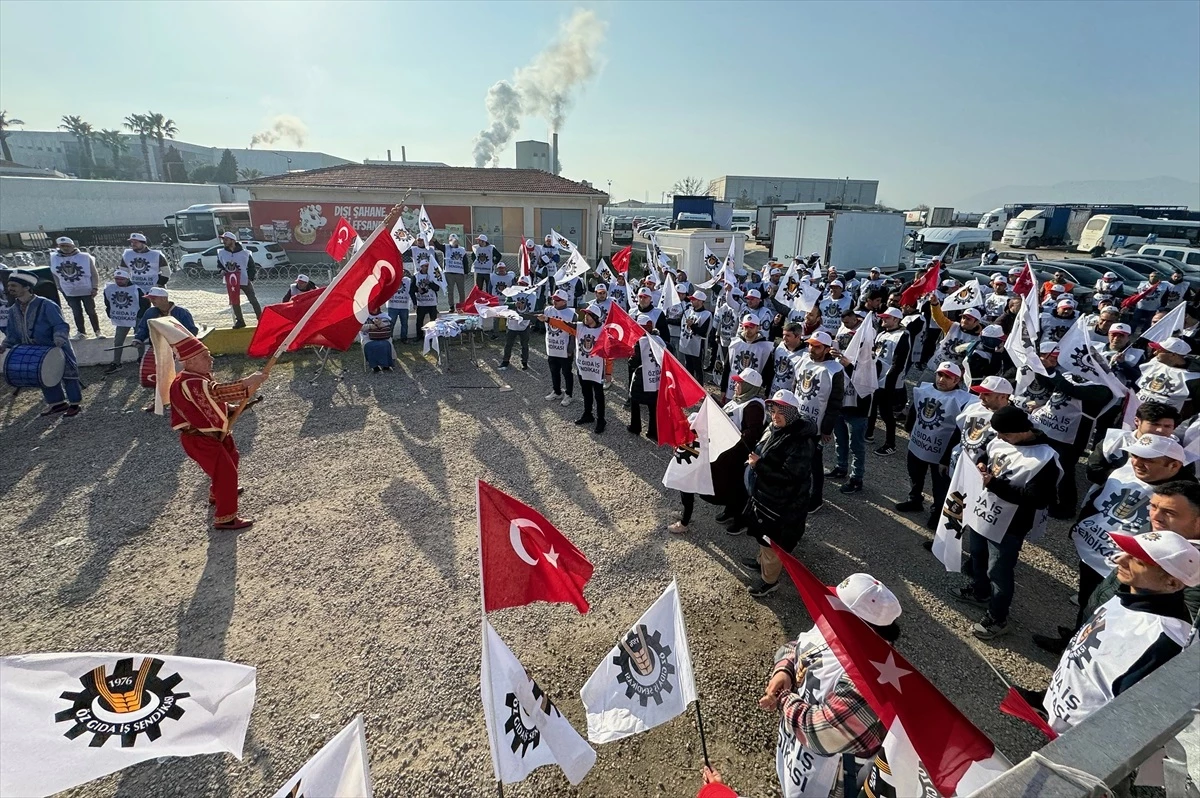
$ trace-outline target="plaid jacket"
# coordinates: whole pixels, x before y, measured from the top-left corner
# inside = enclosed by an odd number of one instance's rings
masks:
[[[819,703],[806,703],[798,692],[789,692],[781,698],[782,715],[795,736],[804,746],[817,753],[826,756],[849,754],[859,758],[872,758],[881,749],[886,729],[862,695],[857,691],[849,677],[843,674],[832,692]],[[796,663],[796,647],[794,642],[782,648],[772,674],[785,671],[797,684]]]

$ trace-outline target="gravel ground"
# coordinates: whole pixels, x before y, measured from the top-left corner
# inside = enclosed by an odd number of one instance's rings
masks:
[[[356,713],[364,712],[376,791],[383,796],[476,796],[494,794],[478,686],[480,635],[474,481],[479,476],[539,509],[590,557],[596,571],[586,591],[593,610],[583,617],[567,605],[537,605],[492,613],[501,636],[579,730],[587,728],[578,690],[617,638],[677,577],[690,638],[712,762],[743,795],[774,796],[775,718],[756,708],[777,646],[811,624],[791,584],[761,602],[749,598],[739,558],[753,552],[750,540],[728,537],[701,502],[689,536],[671,537],[663,529],[678,501],[660,486],[667,453],[627,433],[618,390],[610,392],[608,432],[596,437],[571,424],[581,409],[543,402],[548,378],[544,357],[534,355],[531,372],[504,372],[515,390],[500,394],[494,342],[482,349],[478,368],[458,348],[455,372],[443,374],[413,347],[402,347],[397,374],[366,375],[357,349],[342,356],[345,378],[310,381],[312,358],[280,364],[265,390],[267,399],[237,423],[236,434],[242,453],[243,510],[259,522],[244,534],[209,532],[205,482],[162,419],[138,411],[147,397],[132,366],[108,378],[87,368],[84,413],[75,419],[41,420],[38,393],[0,396],[4,457],[0,458],[0,654],[86,650],[153,652],[225,659],[258,666],[258,695],[242,762],[225,754],[145,763],[71,791],[70,796],[250,796],[272,792]],[[949,603],[943,589],[958,581],[919,546],[929,533],[890,508],[907,490],[903,454],[885,459],[869,453],[866,492],[845,498],[830,481],[825,508],[813,517],[797,553],[827,584],[864,569],[890,585],[905,606],[899,648],[1016,762],[1041,743],[1037,732],[995,710],[1004,692],[985,659],[1022,686],[1043,686],[1055,662],[1031,644],[1029,634],[1073,619],[1074,551],[1057,522],[1042,546],[1027,546],[1021,559],[1011,633],[988,645],[969,636],[977,611]],[[575,790],[556,769],[544,768],[504,793],[511,796],[694,796],[702,761],[692,713],[649,732],[599,748],[597,766]],[[241,375],[256,367],[242,358],[218,358],[218,375]]]

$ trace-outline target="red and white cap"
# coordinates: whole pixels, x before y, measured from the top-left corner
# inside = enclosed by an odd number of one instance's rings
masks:
[[[839,279],[835,279],[829,283],[829,288],[836,287],[844,287],[844,283]]]
[[[761,326],[758,317],[748,314],[742,317],[741,326],[744,327],[757,327]]]
[[[968,307],[962,311],[961,315],[964,317],[969,316],[977,320],[982,320],[983,316],[981,311],[974,307]]]
[[[808,343],[814,343],[821,344],[825,346],[833,346],[833,341],[830,335],[823,331],[817,331],[810,336],[807,340]]]
[[[889,626],[901,616],[901,605],[894,593],[871,575],[863,573],[855,573],[843,580],[835,589],[835,593],[845,606],[861,619],[874,626],[880,627]]]
[[[1073,309],[1076,305],[1076,303],[1072,298],[1066,297],[1057,302],[1056,307],[1058,309]]]
[[[1180,338],[1172,336],[1160,342],[1152,342],[1149,344],[1150,348],[1156,351],[1165,351],[1180,355],[1188,355],[1191,351],[1189,345]]]
[[[762,387],[762,375],[756,370],[748,368],[730,378],[736,382],[743,382],[758,387]]]
[[[1131,335],[1132,330],[1128,324],[1122,323],[1115,323],[1109,326],[1109,333],[1122,333],[1126,335]]]
[[[570,298],[568,292],[562,289],[559,289],[554,292],[552,296],[552,300],[557,300],[567,302]]]
[[[800,409],[800,402],[793,391],[786,389],[781,389],[774,394],[767,402],[767,404],[786,404],[798,410]]]
[[[649,288],[643,287],[638,290],[637,295],[639,297],[653,298],[653,292]]]
[[[889,307],[877,314],[880,316],[886,316],[898,319],[902,319],[904,314],[899,308]]]
[[[1164,571],[1189,587],[1200,586],[1200,551],[1191,541],[1172,531],[1152,531],[1136,535],[1117,532],[1109,532],[1110,537],[1121,550],[1145,563],[1159,566]]]
[[[970,388],[971,393],[982,394],[993,393],[1010,395],[1015,391],[1010,381],[1001,377],[993,375],[985,378],[981,383]]]
[[[745,293],[746,299],[753,298],[757,298],[761,299],[763,294],[757,289],[751,289]]]
[[[692,294],[688,298],[692,300],[698,300],[702,302],[706,301],[708,297],[706,293],[702,290],[697,290]]]
[[[935,373],[942,374],[950,374],[962,378],[962,371],[959,365],[951,361],[946,361],[939,364]]]

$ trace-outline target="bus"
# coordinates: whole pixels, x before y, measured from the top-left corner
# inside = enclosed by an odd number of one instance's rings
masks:
[[[201,252],[219,244],[221,234],[227,231],[235,233],[242,241],[254,240],[248,203],[194,204],[165,218],[165,225],[174,231],[178,246],[186,253]]]
[[[1193,247],[1200,246],[1200,221],[1150,219],[1134,216],[1100,214],[1091,218],[1084,227],[1076,251],[1100,256],[1113,249],[1136,249],[1143,244],[1151,243],[1174,244]]]

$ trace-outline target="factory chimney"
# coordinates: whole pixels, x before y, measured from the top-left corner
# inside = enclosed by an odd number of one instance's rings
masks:
[[[402,162],[406,162],[406,147],[402,145],[401,152],[402,150]]]
[[[557,132],[552,133],[552,140],[551,153],[550,157],[551,161],[549,170],[552,174],[557,175],[559,171],[558,164],[559,136]]]
[[[392,157],[391,151],[389,148],[387,151],[387,161],[391,163]]]

